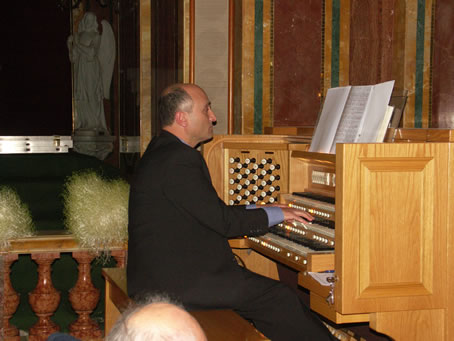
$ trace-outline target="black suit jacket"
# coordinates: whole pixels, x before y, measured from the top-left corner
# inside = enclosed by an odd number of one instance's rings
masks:
[[[244,297],[250,279],[255,276],[238,265],[228,244],[228,238],[246,235],[256,235],[266,233],[268,226],[268,219],[265,211],[261,209],[247,209],[243,206],[227,206],[218,196],[212,185],[208,169],[202,156],[198,151],[182,142],[169,132],[163,131],[159,137],[155,137],[149,145],[140,162],[131,187],[129,206],[129,237],[127,275],[128,290],[129,296],[139,296],[156,291],[165,292],[182,301],[187,307],[198,308],[219,308],[230,307]]]

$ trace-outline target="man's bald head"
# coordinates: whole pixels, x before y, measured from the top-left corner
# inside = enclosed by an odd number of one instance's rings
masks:
[[[145,333],[152,335],[161,335],[163,340],[172,340],[201,341],[206,339],[200,326],[196,320],[186,311],[173,304],[165,303],[156,303],[145,306],[132,316],[130,318],[127,323],[127,328],[131,330],[137,330],[141,329]]]
[[[116,324],[107,338],[108,341],[126,341],[130,340],[139,341],[206,341],[205,334],[196,320],[187,312],[181,307],[175,304],[171,303],[166,299],[153,297],[152,303],[148,303],[135,308],[124,313],[122,317]]]
[[[158,111],[161,128],[169,126],[174,122],[175,118],[175,113],[180,110],[191,112],[193,103],[191,97],[186,90],[187,89],[195,85],[179,83],[169,86],[162,91],[161,95],[158,100]]]

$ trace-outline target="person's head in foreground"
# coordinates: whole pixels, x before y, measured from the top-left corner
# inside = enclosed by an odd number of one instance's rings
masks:
[[[125,311],[116,323],[107,337],[106,341],[207,341],[205,334],[197,321],[185,309],[175,302],[171,302],[167,296],[156,295],[147,299],[144,303],[137,305]]]

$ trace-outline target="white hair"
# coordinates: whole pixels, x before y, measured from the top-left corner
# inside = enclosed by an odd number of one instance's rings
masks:
[[[195,341],[199,340],[193,329],[188,328],[184,329],[178,329],[165,325],[151,321],[145,328],[128,328],[128,322],[133,315],[145,307],[151,304],[169,304],[175,306],[180,309],[184,310],[183,306],[177,302],[171,300],[168,296],[161,294],[156,294],[148,297],[145,301],[138,304],[134,304],[127,309],[113,327],[110,333],[106,336],[106,341]]]

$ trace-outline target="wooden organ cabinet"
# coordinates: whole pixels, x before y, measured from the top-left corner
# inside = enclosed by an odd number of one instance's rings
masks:
[[[295,137],[266,135],[243,136],[239,135],[217,136],[202,149],[212,176],[213,183],[220,197],[229,203],[268,202],[279,196],[280,202],[309,210],[325,222],[336,224],[333,231],[322,236],[317,232],[290,226],[280,226],[290,232],[309,233],[327,248],[313,251],[304,247],[299,251],[292,242],[285,246],[286,238],[267,236],[231,240],[231,246],[250,270],[278,280],[276,261],[298,271],[298,284],[310,291],[310,304],[312,309],[336,323],[369,322],[370,327],[397,340],[454,340],[454,143],[453,131],[446,130],[414,129],[393,131],[394,141],[407,143],[338,144],[336,155],[307,152],[308,143],[298,141]],[[308,272],[333,272],[331,286],[322,286]],[[307,202],[294,193],[313,193]],[[318,203],[318,197],[335,199],[335,203]],[[254,174],[263,174],[263,178],[251,184]],[[260,189],[255,187],[259,183],[263,185]]]

